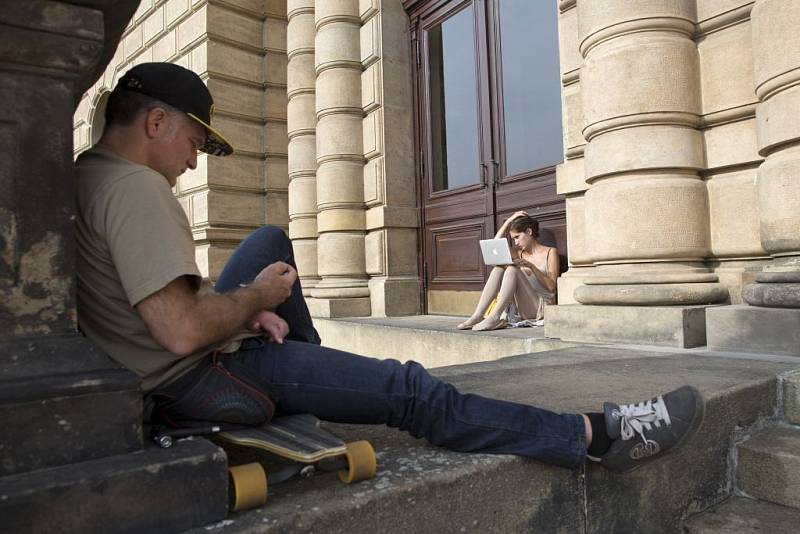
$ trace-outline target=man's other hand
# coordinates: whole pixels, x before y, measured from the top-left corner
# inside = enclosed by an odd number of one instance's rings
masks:
[[[275,262],[262,270],[256,277],[249,287],[256,289],[261,293],[263,301],[262,305],[264,309],[274,309],[283,302],[290,296],[293,285],[297,277],[297,273],[295,269],[287,263],[281,262]]]
[[[264,310],[256,314],[250,322],[250,329],[257,331],[262,330],[267,340],[276,342],[282,344],[285,337],[289,332],[289,327],[285,320],[284,320],[276,314],[272,312]]]

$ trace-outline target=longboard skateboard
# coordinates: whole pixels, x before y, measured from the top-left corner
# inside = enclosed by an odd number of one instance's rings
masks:
[[[289,465],[275,472],[266,473],[260,461],[229,467],[229,503],[232,511],[248,509],[263,505],[267,499],[268,487],[297,476],[310,477],[317,471],[338,471],[340,480],[347,484],[373,478],[377,468],[375,453],[369,442],[361,441],[346,443],[332,434],[320,428],[320,422],[315,416],[308,414],[280,416],[259,427],[240,427],[231,429],[219,426],[212,426],[196,429],[162,430],[154,435],[156,442],[163,447],[172,446],[172,438],[188,435],[214,434],[223,445],[228,444],[252,448],[272,454],[290,461]]]

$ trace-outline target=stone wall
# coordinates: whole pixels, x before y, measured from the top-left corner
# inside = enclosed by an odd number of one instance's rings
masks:
[[[179,177],[175,192],[191,223],[196,245],[196,257],[202,273],[212,278],[216,277],[236,244],[253,229],[268,222],[286,228],[288,223],[287,190],[288,184],[286,122],[287,103],[286,92],[286,2],[279,0],[142,0],[103,76],[82,98],[74,118],[75,153],[84,150],[99,138],[104,97],[125,71],[138,63],[151,61],[170,61],[191,69],[205,80],[215,99],[214,125],[222,131],[235,147],[235,155],[225,158],[210,158],[200,154],[197,168]]]
[[[216,101],[215,123],[236,148],[235,156],[224,158],[198,157],[198,168],[180,177],[175,192],[191,221],[201,273],[215,279],[234,246],[252,229],[267,223],[287,228],[294,243],[298,268],[313,314],[322,316],[403,315],[419,312],[419,286],[417,274],[417,217],[414,166],[410,48],[407,18],[400,0],[349,0],[343,1],[281,0],[143,0],[124,34],[122,42],[103,76],[83,97],[74,118],[75,154],[86,149],[99,138],[106,95],[128,68],[145,61],[171,61],[196,71],[207,83]]]

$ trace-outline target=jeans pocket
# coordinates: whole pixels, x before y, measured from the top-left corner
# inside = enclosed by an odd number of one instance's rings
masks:
[[[190,426],[204,422],[223,423],[242,425],[261,425],[271,420],[275,411],[275,404],[269,393],[270,389],[243,366],[238,367],[235,372],[224,365],[218,354],[214,354],[211,358],[200,363],[201,368],[180,379],[175,385],[153,393],[155,405],[154,416],[175,427]]]

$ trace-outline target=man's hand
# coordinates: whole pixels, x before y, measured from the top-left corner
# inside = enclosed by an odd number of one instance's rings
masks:
[[[258,290],[262,297],[262,305],[264,309],[274,309],[283,302],[290,296],[293,285],[297,277],[297,273],[294,268],[283,262],[275,262],[262,270],[248,287]]]
[[[256,314],[250,321],[250,328],[257,331],[262,330],[267,340],[276,342],[282,344],[285,337],[289,332],[288,323],[276,314],[272,312],[264,310]]]

